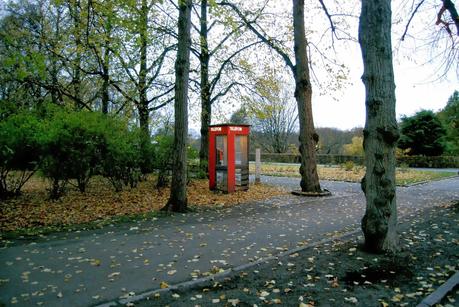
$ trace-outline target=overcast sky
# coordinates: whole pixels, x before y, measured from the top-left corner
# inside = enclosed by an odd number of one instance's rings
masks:
[[[447,77],[438,82],[439,63],[423,64],[432,58],[430,40],[441,31],[440,27],[435,25],[437,13],[441,5],[441,1],[425,1],[412,20],[405,41],[401,42],[401,37],[413,8],[419,2],[410,0],[396,0],[392,2],[393,15],[392,38],[394,51],[394,68],[396,87],[396,111],[398,120],[402,115],[412,115],[422,109],[428,109],[436,111],[443,108],[454,91],[459,89],[458,75],[453,67]],[[338,102],[325,96],[314,95],[313,104],[315,127],[335,127],[343,129],[350,129],[357,126],[363,127],[365,123],[365,90],[361,78],[363,71],[363,65],[359,45],[351,43],[345,48],[340,48],[338,57],[346,59],[345,65],[350,69],[349,80],[352,84],[341,93],[337,93],[339,97]],[[357,26],[357,18],[351,28],[356,38]],[[358,14],[360,10],[356,5],[354,14]],[[332,0],[325,3],[332,3]]]
[[[453,94],[454,90],[459,90],[459,84],[454,74],[450,74],[449,80],[434,81],[435,77],[433,73],[436,68],[432,65],[423,66],[409,61],[401,63],[396,58],[394,61],[394,69],[396,81],[396,105],[397,119],[402,115],[412,115],[416,112],[422,109],[428,109],[437,111],[445,106],[449,97]],[[365,91],[364,86],[360,79],[363,72],[363,66],[359,46],[355,45],[342,55],[350,59],[348,66],[350,69],[349,79],[353,84],[345,89],[342,96],[336,101],[325,96],[314,95],[313,102],[313,108],[315,127],[336,127],[342,129],[350,129],[357,126],[363,127],[365,123]]]
[[[396,87],[396,111],[398,120],[402,115],[412,115],[423,108],[437,111],[445,106],[449,97],[453,94],[454,90],[459,90],[458,76],[454,68],[443,80],[437,81],[439,63],[425,64],[430,58],[431,45],[427,42],[441,30],[435,23],[438,10],[442,1],[426,0],[413,19],[405,41],[401,42],[401,37],[413,7],[419,2],[412,0],[394,0],[392,4],[393,14],[393,27],[394,67]],[[352,84],[339,92],[329,91],[324,95],[320,95],[320,90],[313,88],[313,107],[314,123],[316,127],[334,127],[342,129],[350,129],[356,127],[363,127],[365,123],[365,90],[361,78],[363,71],[363,66],[359,44],[350,42],[343,47],[338,45],[336,57],[349,69],[348,81]],[[357,38],[358,15],[360,11],[359,1],[354,0],[346,3],[350,8],[350,14],[357,17],[347,19],[350,27],[349,32],[351,36]],[[313,14],[306,14],[306,25],[309,17],[309,27],[323,28],[324,23],[328,28],[328,20],[324,18],[323,11],[319,10]],[[280,0],[272,3],[283,4],[287,3],[290,5],[281,5],[275,10],[290,12],[291,8],[290,1]],[[341,8],[333,7],[333,2],[340,7],[344,3],[340,1],[326,1],[331,12],[336,12]],[[311,4],[318,3],[312,0]],[[319,35],[324,32],[317,31]]]

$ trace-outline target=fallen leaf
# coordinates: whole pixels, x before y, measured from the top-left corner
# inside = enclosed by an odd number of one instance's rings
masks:
[[[160,288],[163,289],[169,288],[168,282],[167,284],[166,282],[162,281],[160,284]]]

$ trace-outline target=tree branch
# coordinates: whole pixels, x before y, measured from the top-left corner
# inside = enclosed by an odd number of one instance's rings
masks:
[[[450,36],[451,34],[449,28],[449,24],[445,23],[447,22],[442,22],[441,17],[444,11],[447,10],[450,14],[452,19],[456,26],[457,30],[457,34],[459,37],[459,16],[454,4],[451,0],[443,0],[443,6],[437,16],[437,20],[436,24],[438,25],[440,23],[444,23],[448,30],[449,30]]]
[[[212,98],[210,100],[210,104],[212,104],[221,97],[226,95],[231,89],[233,87],[237,85],[242,85],[241,83],[234,81],[236,82],[233,82],[223,90],[216,95]]]
[[[320,3],[324,12],[328,19],[330,23],[330,26],[332,31],[332,35],[334,34],[336,37],[336,33],[335,32],[336,28],[332,19],[332,16],[330,15],[328,10],[323,1],[324,0],[319,0]]]
[[[412,20],[420,7],[425,1],[426,0],[421,0],[415,8],[412,13],[409,19],[407,24],[406,25],[405,30],[401,38],[401,41],[404,41],[406,35],[408,31],[409,26]]]
[[[270,47],[280,55],[286,64],[291,70],[294,75],[295,73],[295,66],[291,60],[287,53],[286,53],[278,46],[274,44],[272,40],[260,33],[244,15],[237,6],[229,2],[223,1],[218,4],[225,6],[229,6],[239,17],[248,28],[263,42]]]
[[[212,80],[210,83],[210,93],[212,93],[215,88],[216,85],[221,77],[222,73],[225,68],[226,65],[230,63],[233,58],[243,51],[259,43],[260,43],[260,41],[256,41],[256,42],[249,44],[238,50],[228,57],[222,64],[219,69],[219,70],[216,75]]]

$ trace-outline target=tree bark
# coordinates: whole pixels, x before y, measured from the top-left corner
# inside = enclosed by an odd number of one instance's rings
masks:
[[[139,115],[139,121],[141,132],[141,153],[143,162],[141,165],[141,170],[143,174],[147,174],[150,169],[148,162],[150,159],[147,145],[150,141],[149,118],[149,103],[147,97],[147,57],[148,39],[147,41],[148,33],[148,12],[149,10],[147,0],[142,0],[140,14],[139,35],[140,33],[140,59],[139,80],[138,85],[139,99],[137,107]]]
[[[318,193],[322,192],[317,171],[316,156],[315,148],[318,141],[318,136],[314,129],[312,110],[312,89],[309,71],[309,67],[307,49],[307,40],[305,35],[304,18],[304,0],[293,0],[293,16],[294,38],[294,49],[296,62],[294,71],[295,85],[295,96],[298,106],[299,123],[300,127],[299,136],[301,160],[300,172],[301,176],[301,186],[302,192],[309,192]]]
[[[207,10],[208,4],[207,0],[202,0],[201,3],[200,32],[200,46],[201,50],[200,54],[201,74],[201,131],[201,145],[199,155],[201,171],[207,173],[208,167],[208,150],[209,142],[208,129],[211,122],[211,102],[210,95],[209,72],[208,73],[209,61],[208,37]]]
[[[175,100],[174,104],[175,114],[174,149],[173,156],[172,179],[170,197],[166,205],[161,209],[165,211],[182,212],[187,211],[187,192],[186,188],[187,178],[187,153],[188,121],[188,88],[190,61],[190,52],[191,40],[190,33],[192,0],[179,0],[179,7],[178,32],[178,45],[177,56],[175,64],[176,79],[175,88]]]
[[[84,107],[82,103],[81,92],[81,73],[82,51],[83,47],[82,44],[81,35],[82,27],[80,18],[81,12],[81,5],[80,0],[70,2],[70,11],[72,16],[73,22],[73,32],[75,44],[75,59],[73,63],[73,76],[72,80],[75,108],[80,109]]]
[[[147,47],[148,43],[147,40],[148,18],[148,11],[147,0],[142,0],[142,3],[140,13],[140,26],[139,30],[140,38],[140,59],[139,80],[138,85],[139,97],[139,101],[138,110],[143,112],[147,112],[146,117],[147,115],[146,121],[140,121],[141,131],[148,131],[148,111],[147,88],[146,84],[147,70]]]
[[[62,97],[59,90],[59,85],[58,74],[59,70],[58,65],[58,57],[55,52],[52,52],[50,57],[51,59],[51,68],[50,72],[51,78],[51,91],[50,89],[52,103],[57,105],[58,104],[62,104]],[[56,16],[55,33],[53,33],[53,37],[51,40],[51,44],[52,50],[57,50],[58,40],[60,39],[61,31],[61,9],[57,8]]]
[[[109,15],[113,12],[110,11],[107,17],[106,24],[106,30],[104,46],[104,50],[102,66],[102,76],[103,80],[101,97],[102,103],[102,114],[108,114],[109,104],[110,99],[109,98],[110,71],[109,69],[110,65],[110,44],[112,27],[111,18]]]
[[[396,207],[395,168],[395,147],[399,136],[395,113],[395,88],[392,58],[391,35],[391,0],[363,0],[359,24],[359,38],[364,66],[364,72],[362,78],[366,91],[366,122],[364,132],[364,144],[366,173],[362,181],[362,186],[366,199],[366,211],[361,223],[365,238],[365,245],[368,250],[375,252],[395,252],[398,248],[398,240],[396,231],[397,215]]]

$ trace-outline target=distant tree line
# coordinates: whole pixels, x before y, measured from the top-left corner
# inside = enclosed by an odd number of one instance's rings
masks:
[[[455,91],[448,100],[446,106],[438,112],[427,110],[421,110],[411,116],[402,116],[400,122],[398,123],[401,135],[397,145],[398,149],[397,155],[406,155],[435,156],[446,155],[455,156],[459,155],[459,92]],[[287,100],[274,100],[265,102],[254,107],[253,103],[242,107],[232,114],[230,121],[236,123],[248,123],[252,125],[251,144],[251,152],[260,147],[265,153],[285,153],[298,154],[298,136],[296,122],[296,111]],[[320,128],[315,128],[318,135],[316,153],[323,155],[350,155],[363,156],[363,128],[356,128],[349,130],[343,130],[335,128]]]

